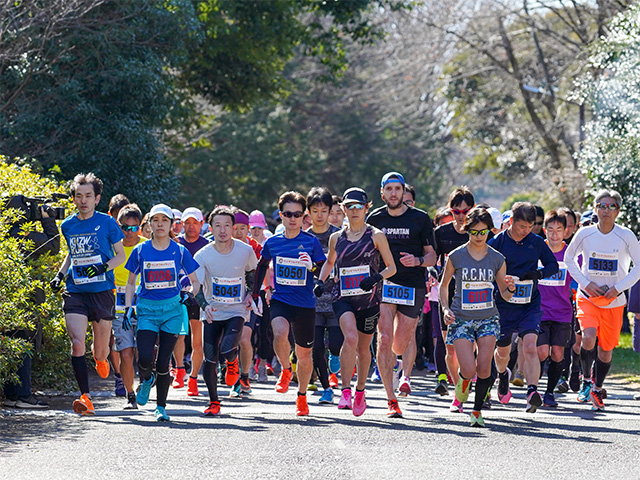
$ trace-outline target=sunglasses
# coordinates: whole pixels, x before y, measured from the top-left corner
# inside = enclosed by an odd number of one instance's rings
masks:
[[[543,224],[543,222],[534,222],[534,225],[538,226],[542,226]]]
[[[365,208],[365,205],[357,203],[354,203],[352,204],[344,206],[349,210],[361,210]]]
[[[139,226],[135,226],[121,225],[121,229],[126,232],[137,232],[142,228]]]
[[[489,230],[489,228],[487,228],[480,230],[471,229],[467,232],[471,235],[474,236],[479,236],[477,235],[483,236],[488,234]]]
[[[294,212],[288,211],[281,211],[282,216],[287,217],[285,218],[290,218],[294,217],[295,218],[299,218],[303,217],[304,213],[305,212],[299,211]]]
[[[618,210],[619,206],[615,203],[608,204],[604,203],[597,203],[596,206],[596,208],[603,210]]]
[[[470,207],[469,209],[461,210],[455,209],[451,209],[452,214],[457,215],[466,215],[471,209]]]

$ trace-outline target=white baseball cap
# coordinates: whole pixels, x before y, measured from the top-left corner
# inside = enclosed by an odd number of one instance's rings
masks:
[[[193,218],[198,222],[202,222],[204,218],[202,212],[197,208],[193,207],[189,207],[182,212],[182,214],[181,218],[184,223],[189,218]]]
[[[158,214],[162,214],[166,216],[168,218],[172,220],[174,219],[174,214],[171,208],[168,206],[164,204],[157,204],[152,207],[149,216],[150,220],[154,215]]]
[[[173,218],[176,220],[181,220],[182,218],[182,213],[180,210],[176,209],[171,209],[173,213]]]
[[[502,224],[503,219],[502,214],[499,210],[493,207],[490,207],[486,209],[487,211],[491,216],[493,222],[494,228],[500,228]]]

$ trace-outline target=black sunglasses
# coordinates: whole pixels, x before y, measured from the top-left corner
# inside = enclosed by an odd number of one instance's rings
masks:
[[[304,212],[300,211],[293,212],[289,211],[282,211],[281,213],[283,217],[289,218],[293,217],[297,218],[301,218],[304,214]]]

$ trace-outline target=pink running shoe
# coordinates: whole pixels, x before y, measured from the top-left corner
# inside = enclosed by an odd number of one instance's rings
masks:
[[[356,389],[353,405],[353,412],[354,416],[361,416],[365,411],[367,407],[364,390],[362,391],[357,391]]]
[[[352,409],[352,393],[350,388],[346,388],[348,389],[343,389],[342,392],[340,400],[338,404],[338,408],[341,409]]]
[[[450,411],[456,413],[464,413],[463,410],[463,404],[456,399],[458,398],[454,398],[452,402],[450,407]]]

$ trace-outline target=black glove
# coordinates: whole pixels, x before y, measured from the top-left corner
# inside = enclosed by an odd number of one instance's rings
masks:
[[[195,299],[193,295],[190,291],[182,290],[180,292],[180,303],[188,307],[191,306],[195,305]]]
[[[60,291],[62,287],[62,283],[64,279],[65,275],[61,272],[58,272],[54,278],[50,281],[50,284],[52,291],[56,293]]]
[[[316,280],[314,289],[313,290],[315,296],[319,298],[323,295],[324,291],[324,282],[320,280]]]
[[[523,274],[520,278],[522,280],[538,280],[542,279],[542,271],[540,270],[532,270],[534,271],[529,271]]]
[[[372,276],[363,279],[360,283],[360,288],[365,291],[371,291],[375,285],[383,279],[382,275],[379,273],[377,273]]]
[[[107,263],[104,263],[100,265],[91,265],[86,268],[87,276],[88,278],[92,278],[106,273],[107,272],[109,267]]]
[[[137,323],[137,317],[135,309],[132,307],[125,307],[122,325],[124,331],[129,331],[132,325]]]

